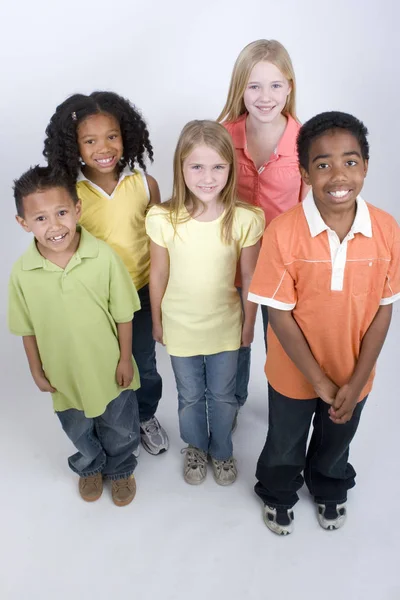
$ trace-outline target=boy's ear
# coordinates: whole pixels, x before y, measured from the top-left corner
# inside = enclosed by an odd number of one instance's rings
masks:
[[[309,174],[304,167],[300,166],[300,173],[303,180],[306,184],[310,186],[311,184]]]
[[[25,231],[30,232],[31,232],[31,230],[28,226],[26,222],[23,217],[21,217],[18,215],[16,215],[15,218],[17,222]]]
[[[367,174],[369,165],[369,161],[368,160],[364,160],[364,176],[368,175]]]

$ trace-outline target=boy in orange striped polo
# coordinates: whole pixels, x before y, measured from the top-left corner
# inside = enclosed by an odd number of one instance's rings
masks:
[[[303,202],[274,220],[266,231],[248,299],[268,306],[270,325],[268,332],[268,355],[265,369],[269,384],[269,428],[266,442],[258,462],[256,492],[264,502],[264,520],[269,529],[278,534],[289,534],[293,528],[293,508],[304,480],[317,505],[317,519],[324,529],[338,529],[346,519],[347,490],[355,486],[355,470],[348,461],[349,445],[356,432],[362,410],[372,386],[376,361],[382,348],[390,324],[393,302],[400,299],[400,227],[389,214],[365,202],[359,195],[367,172],[369,153],[366,127],[353,116],[338,112],[327,112],[310,119],[300,130],[297,145],[302,178],[312,189]],[[306,445],[312,418],[313,422],[312,436],[307,452]]]

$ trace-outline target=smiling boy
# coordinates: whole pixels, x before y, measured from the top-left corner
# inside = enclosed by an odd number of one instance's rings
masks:
[[[258,462],[256,492],[264,503],[264,520],[269,529],[278,534],[289,534],[293,528],[293,508],[304,480],[317,505],[318,522],[325,529],[337,529],[345,522],[347,491],[355,485],[355,470],[348,461],[350,443],[356,432],[362,410],[372,386],[376,361],[382,348],[391,319],[392,303],[400,299],[400,230],[395,220],[385,212],[365,202],[360,196],[368,166],[369,150],[366,127],[353,116],[338,112],[327,112],[310,119],[300,130],[297,145],[302,179],[313,188],[302,203],[274,220],[267,229],[249,295],[251,301],[269,306],[270,322],[266,371],[269,388],[269,429],[266,442]],[[306,452],[307,440],[312,418],[313,422],[312,438]]]
[[[119,258],[106,244],[76,225],[82,209],[74,186],[46,168],[37,166],[24,173],[14,184],[17,220],[25,231],[33,233],[34,239],[29,248],[13,267],[9,289],[9,325],[11,332],[22,337],[32,376],[39,389],[52,394],[54,408],[65,432],[78,451],[68,459],[70,467],[79,477],[79,493],[85,501],[95,501],[101,496],[104,476],[112,480],[112,499],[119,507],[129,504],[134,497],[136,488],[133,473],[137,463],[134,453],[139,443],[139,417],[135,391],[139,386],[139,375],[131,353],[133,313],[141,308],[138,297],[128,272]]]

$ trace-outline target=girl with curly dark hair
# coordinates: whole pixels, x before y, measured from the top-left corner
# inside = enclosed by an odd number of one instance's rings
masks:
[[[153,151],[146,124],[138,110],[127,100],[112,92],[96,91],[89,95],[75,94],[58,106],[47,127],[43,153],[52,169],[76,184],[78,195],[82,203],[82,216],[79,223],[92,234],[108,243],[122,258],[138,291],[141,303],[141,310],[135,314],[133,325],[132,350],[138,366],[141,380],[141,387],[138,392],[142,444],[150,454],[158,454],[168,449],[168,437],[155,416],[162,391],[162,382],[156,366],[155,345],[152,335],[152,325],[148,284],[150,264],[149,243],[145,228],[145,216],[150,204],[160,204],[160,195],[157,181],[146,173],[146,159],[153,160]]]

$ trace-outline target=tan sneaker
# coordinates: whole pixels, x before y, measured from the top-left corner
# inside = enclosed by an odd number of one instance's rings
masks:
[[[212,463],[214,478],[216,482],[220,485],[225,486],[234,483],[237,477],[237,471],[235,458],[231,457],[226,460],[217,460],[212,457]]]
[[[205,480],[207,472],[207,454],[203,451],[190,445],[180,451],[185,454],[184,465],[184,478],[187,483],[193,485],[197,485],[201,483]]]
[[[131,503],[135,496],[136,492],[136,484],[135,479],[133,474],[129,477],[116,480],[112,480],[112,498],[114,502],[117,506],[125,506]]]
[[[87,477],[79,477],[79,492],[84,501],[91,502],[98,500],[102,494],[103,488],[103,479],[101,472],[94,475]]]

